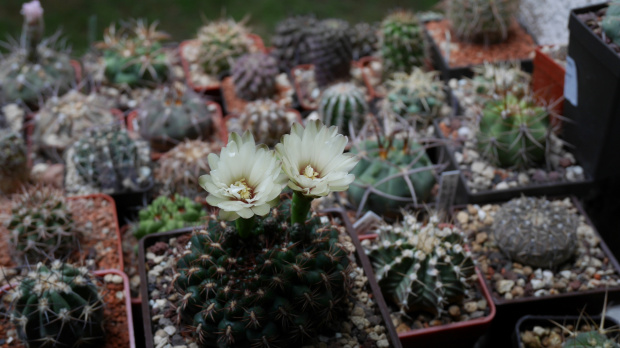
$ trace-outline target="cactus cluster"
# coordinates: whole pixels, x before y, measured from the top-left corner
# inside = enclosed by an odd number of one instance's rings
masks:
[[[394,136],[386,138],[367,139],[354,144],[350,152],[360,154],[360,160],[351,173],[355,175],[355,180],[348,191],[349,199],[361,211],[364,207],[378,214],[387,215],[397,213],[403,205],[423,202],[429,198],[435,182],[434,167],[423,146],[408,138],[401,139]]]
[[[150,24],[144,19],[139,19],[120,24],[118,31],[115,24],[107,28],[104,34],[104,41],[96,45],[103,53],[104,74],[109,84],[125,87],[138,87],[151,86],[164,81],[168,78],[170,68],[166,54],[162,46],[162,41],[168,38],[168,34],[157,31],[157,21]]]
[[[620,1],[616,0],[612,0],[609,5],[606,12],[601,24],[602,29],[606,36],[612,40],[616,45],[620,45]]]
[[[144,209],[139,212],[139,221],[133,230],[133,234],[138,240],[149,234],[174,230],[189,226],[199,225],[207,214],[202,208],[201,204],[197,203],[186,197],[176,194],[171,198],[165,196],[161,196],[157,198]]]
[[[231,119],[228,124],[229,131],[241,134],[247,130],[252,133],[257,143],[263,143],[270,147],[275,146],[283,135],[289,133],[292,125],[297,120],[294,113],[289,112],[286,108],[269,99],[263,99],[248,103],[237,119]]]
[[[476,66],[472,68],[474,75],[470,82],[476,94],[478,99],[482,99],[481,103],[490,98],[498,98],[510,94],[520,97],[526,95],[530,92],[531,76],[532,75],[522,70],[519,63],[510,62],[492,63],[485,62],[483,65]]]
[[[317,25],[318,21],[314,16],[308,15],[296,16],[289,17],[278,23],[275,29],[275,34],[272,36],[271,41],[273,48],[271,55],[277,59],[278,65],[281,72],[286,72],[298,65],[311,63],[310,52],[310,48],[308,38],[311,34],[311,29]]]
[[[148,140],[153,149],[162,152],[167,151],[185,139],[192,139],[215,140],[218,131],[215,120],[217,108],[213,105],[207,105],[198,94],[187,88],[181,87],[164,87],[155,91],[139,106],[137,116],[139,131],[142,138]]]
[[[103,323],[104,315],[104,304],[98,288],[88,270],[82,267],[75,267],[55,260],[49,267],[41,263],[37,264],[35,269],[19,279],[19,286],[14,289],[14,297],[10,319],[15,326],[19,338],[29,348],[49,347],[62,347],[73,348],[89,346],[95,346],[105,340],[105,335]]]
[[[351,124],[354,130],[359,130],[363,124],[366,116],[369,110],[363,91],[353,83],[349,82],[343,82],[335,84],[328,88],[322,93],[318,108],[319,114],[323,121],[327,125],[336,125],[339,129],[339,133],[349,135],[349,125]]]
[[[244,55],[235,61],[232,70],[232,78],[236,94],[243,99],[251,101],[264,98],[271,98],[276,92],[276,81],[279,71],[276,59],[271,56],[261,52],[257,52]]]
[[[350,35],[350,26],[346,21],[338,19],[326,19],[320,21],[312,30],[311,34],[308,38],[312,65],[314,63],[314,72],[316,81],[319,87],[324,87],[340,80],[349,80],[350,76],[351,64],[353,56]]]
[[[199,29],[197,36],[199,42],[201,46],[201,63],[205,71],[208,75],[217,76],[222,73],[230,70],[235,59],[250,51],[252,41],[248,35],[249,31],[244,24],[245,21],[237,22],[232,19],[220,19],[209,23]]]
[[[14,259],[22,263],[25,259],[31,262],[43,260],[53,256],[64,257],[74,248],[77,239],[76,226],[72,214],[66,204],[62,191],[47,186],[34,186],[12,197],[12,215],[6,226],[10,232],[11,242],[15,252]]]
[[[19,189],[23,184],[27,182],[29,175],[27,148],[23,139],[19,133],[7,128],[4,129],[0,128],[0,194],[8,195]]]
[[[495,165],[503,167],[525,168],[534,164],[540,163],[545,160],[546,142],[550,132],[548,112],[545,108],[535,105],[533,98],[526,96],[520,98],[512,94],[508,94],[504,97],[486,102],[479,123],[479,130],[476,137],[478,149],[481,155]]]
[[[350,37],[352,49],[352,59],[356,61],[361,59],[363,57],[372,56],[377,52],[379,44],[378,31],[377,25],[363,22],[360,22],[351,27],[350,33]]]
[[[448,17],[451,22],[451,25],[458,39],[467,42],[490,44],[501,42],[507,39],[513,15],[518,12],[519,0],[450,0],[448,7]]]
[[[452,225],[438,223],[434,217],[424,226],[413,214],[405,213],[402,220],[402,225],[383,225],[378,228],[378,238],[376,242],[364,241],[363,245],[372,263],[377,280],[383,294],[397,305],[403,313],[418,311],[424,311],[436,314],[441,313],[447,304],[457,303],[463,299],[469,288],[467,280],[475,274],[474,263],[469,252],[464,250],[464,234]]]
[[[83,194],[99,192],[110,194],[141,190],[151,185],[150,152],[147,144],[142,141],[131,139],[128,133],[117,125],[92,130],[72,145],[65,154],[67,164],[66,168],[65,187],[67,192]]]
[[[177,262],[177,273],[173,284],[180,293],[177,309],[182,319],[191,326],[200,344],[215,342],[222,347],[251,345],[256,346],[271,346],[277,342],[286,342],[290,345],[313,340],[320,333],[335,323],[347,303],[345,299],[352,283],[350,276],[351,266],[349,253],[339,241],[339,228],[330,224],[322,224],[317,216],[302,224],[290,225],[288,200],[263,218],[253,217],[256,221],[248,238],[241,238],[232,224],[227,224],[211,219],[205,227],[194,232],[184,253]]]
[[[380,29],[380,54],[382,58],[384,74],[386,78],[395,72],[411,72],[414,67],[423,65],[426,51],[422,25],[414,13],[406,10],[397,10],[389,15],[382,21]]]
[[[502,205],[495,215],[492,227],[492,231],[496,244],[504,254],[514,261],[537,268],[553,269],[572,258],[577,248],[577,231],[580,221],[578,216],[564,207],[544,198],[522,197],[510,201]]]

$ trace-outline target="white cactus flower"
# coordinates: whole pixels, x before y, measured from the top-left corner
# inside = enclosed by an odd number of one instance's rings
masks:
[[[25,17],[27,23],[33,23],[38,21],[42,18],[43,14],[43,8],[38,0],[33,0],[33,1],[22,4],[21,14]]]
[[[325,196],[331,192],[344,191],[348,189],[349,185],[354,179],[354,175],[349,173],[360,159],[351,153],[343,153],[347,142],[347,137],[339,134],[337,126],[326,127],[319,121],[310,121],[305,128],[296,122],[292,127],[291,133],[283,136],[281,142],[276,145],[276,150],[283,163],[283,169],[289,179],[288,187],[301,193],[306,197],[315,198]]]
[[[281,163],[276,157],[274,152],[269,150],[264,144],[257,146],[251,133],[247,131],[242,136],[232,132],[227,146],[222,149],[219,157],[214,153],[208,155],[208,162],[211,169],[210,174],[204,175],[199,178],[199,183],[209,194],[206,200],[209,204],[220,208],[220,218],[230,221],[240,218],[248,219],[255,215],[263,216],[269,213],[271,207],[275,205],[282,190],[286,185],[287,178],[281,171]]]

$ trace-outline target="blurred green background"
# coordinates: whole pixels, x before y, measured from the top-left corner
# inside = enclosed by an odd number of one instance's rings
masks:
[[[46,34],[50,35],[60,27],[77,55],[86,51],[90,39],[100,40],[104,29],[112,22],[130,18],[146,18],[150,21],[160,20],[159,29],[170,33],[175,41],[193,38],[197,30],[203,22],[203,18],[214,19],[224,15],[240,20],[247,14],[251,15],[248,25],[268,43],[272,32],[277,22],[289,15],[313,13],[319,18],[336,17],[345,19],[352,23],[363,21],[373,22],[378,21],[392,9],[399,8],[409,8],[413,10],[430,10],[437,0],[273,0],[211,0],[206,1],[182,0],[41,0],[46,26]],[[21,6],[24,1],[16,0],[0,0],[0,40],[4,40],[7,36],[19,37],[22,25]]]

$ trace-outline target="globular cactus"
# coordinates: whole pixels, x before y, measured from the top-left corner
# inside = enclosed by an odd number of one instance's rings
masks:
[[[532,75],[522,70],[518,62],[510,62],[490,63],[486,62],[482,65],[476,66],[472,68],[474,75],[470,81],[471,85],[477,96],[476,97],[482,103],[490,98],[498,98],[508,94],[512,94],[517,97],[522,97],[526,95],[530,92],[531,76]]]
[[[118,30],[114,24],[107,28],[104,34],[104,40],[95,46],[103,51],[104,74],[109,84],[130,88],[152,86],[167,80],[170,71],[168,60],[162,46],[162,41],[168,38],[168,34],[157,31],[157,22],[149,24],[144,18],[121,24]]]
[[[201,63],[205,71],[208,75],[217,76],[222,73],[230,70],[235,59],[250,51],[252,40],[248,37],[249,32],[244,24],[245,20],[236,23],[233,19],[221,19],[212,22],[200,28],[197,37],[201,47]]]
[[[359,213],[364,208],[371,210],[378,214],[387,215],[397,213],[402,206],[406,204],[424,202],[429,198],[435,182],[434,167],[424,148],[416,142],[407,138],[401,139],[394,136],[387,139],[367,139],[353,145],[351,152],[357,154],[362,158],[351,172],[355,176],[355,180],[348,190],[349,199],[357,207]]]
[[[219,347],[241,346],[270,346],[277,342],[285,342],[289,345],[308,343],[335,323],[339,318],[341,311],[347,307],[346,297],[352,284],[350,254],[339,240],[339,228],[334,225],[321,223],[318,217],[308,220],[305,225],[297,224],[291,227],[288,207],[276,207],[263,218],[253,217],[255,223],[250,236],[246,239],[240,238],[233,224],[225,224],[212,218],[205,227],[194,232],[184,253],[177,262],[177,273],[173,284],[179,293],[178,312],[185,323],[190,325],[200,344],[216,341]]]
[[[176,194],[171,198],[165,196],[161,196],[157,198],[144,209],[140,211],[138,216],[139,220],[133,231],[134,236],[139,239],[149,234],[174,230],[189,226],[199,225],[207,214],[202,208],[201,204],[197,203],[186,197]]]
[[[49,267],[39,263],[36,268],[20,279],[19,286],[14,290],[14,299],[12,303],[11,322],[16,326],[18,337],[28,348],[51,347],[66,347],[71,348],[96,346],[106,339],[103,325],[104,315],[104,304],[98,288],[88,270],[83,267],[78,268],[55,260]]]
[[[313,28],[317,25],[317,19],[311,15],[305,15],[301,16],[295,16],[289,17],[278,23],[275,29],[275,33],[271,40],[273,47],[271,54],[277,59],[279,68],[281,72],[288,72],[293,68],[298,65],[311,63],[311,51],[308,40]]]
[[[549,123],[548,112],[545,108],[536,106],[532,98],[525,96],[521,98],[509,94],[502,98],[489,101],[485,104],[479,124],[479,130],[477,134],[477,146],[481,155],[495,165],[505,167],[528,168],[526,167],[545,161],[545,152],[546,140],[549,135]]]
[[[451,22],[452,28],[458,39],[467,42],[490,44],[501,42],[507,39],[513,15],[518,12],[519,4],[519,0],[449,0],[448,17]]]
[[[32,140],[35,150],[53,152],[61,157],[65,149],[84,135],[88,129],[111,124],[118,121],[117,117],[112,113],[108,104],[101,98],[95,94],[86,95],[76,90],[72,90],[60,97],[53,97],[47,100],[35,117],[34,130]]]
[[[612,40],[616,45],[620,45],[620,1],[615,0],[610,2],[604,17],[601,23],[601,26],[606,36]]]
[[[312,29],[312,33],[308,38],[309,46],[311,54],[311,61],[314,66],[314,72],[316,81],[319,87],[324,87],[338,81],[346,81],[350,79],[351,62],[353,58],[351,40],[349,36],[349,25],[346,21],[338,19],[326,19],[321,21]]]
[[[229,122],[229,131],[241,134],[248,129],[253,135],[257,144],[262,143],[272,147],[279,142],[282,136],[289,133],[292,125],[296,120],[296,114],[290,112],[284,107],[269,99],[262,99],[247,104],[243,112],[239,115],[238,119],[231,119]]]
[[[31,262],[44,260],[52,256],[63,257],[69,254],[75,245],[77,230],[72,214],[67,205],[62,191],[47,186],[36,186],[23,191],[21,194],[17,194],[12,197],[12,215],[6,226],[10,232],[12,245],[15,251],[15,259],[19,261],[26,259]]]
[[[354,25],[350,30],[350,37],[352,49],[352,59],[356,61],[361,59],[363,57],[372,56],[377,52],[379,44],[378,31],[377,25],[362,22]]]
[[[572,258],[577,248],[577,231],[580,221],[578,216],[561,205],[543,198],[521,197],[510,201],[502,205],[495,215],[492,228],[492,232],[497,245],[504,254],[514,261],[537,268],[553,269]]]
[[[563,348],[595,348],[599,347],[604,348],[620,348],[620,344],[619,344],[613,339],[607,336],[605,333],[597,331],[592,330],[592,331],[577,333],[566,340],[562,345]]]
[[[404,10],[397,10],[389,15],[382,21],[380,29],[380,52],[383,62],[384,77],[388,78],[393,72],[403,72],[407,73],[411,72],[414,67],[419,67],[424,64],[426,45],[423,34],[423,28],[415,14],[410,11]]]
[[[215,120],[217,108],[213,105],[207,105],[198,94],[187,88],[164,87],[152,93],[138,108],[137,120],[141,137],[149,141],[152,148],[162,152],[167,151],[185,139],[192,139],[215,140],[218,131]]]
[[[279,71],[276,59],[262,52],[258,52],[245,55],[236,60],[232,69],[232,78],[236,94],[243,99],[251,101],[264,98],[271,98],[276,92],[276,81]]]
[[[191,141],[186,140],[161,156],[161,157],[156,163],[156,167],[154,171],[154,179],[161,187],[159,191],[161,195],[167,195],[178,194],[188,197],[196,197],[203,191],[199,184],[198,179],[201,175],[208,174],[210,168],[206,157],[211,153],[218,153],[220,149],[221,145],[214,143],[209,143],[198,140]]]
[[[354,84],[349,82],[332,85],[322,93],[318,108],[319,114],[326,125],[336,125],[339,129],[339,133],[349,135],[349,124],[351,123],[354,130],[358,130],[362,125],[369,109],[363,91]]]
[[[19,190],[22,185],[27,182],[29,177],[28,158],[27,149],[24,141],[20,134],[10,129],[0,129],[0,194],[8,195]]]
[[[393,113],[407,119],[414,119],[416,123],[423,127],[427,127],[432,124],[433,120],[439,116],[442,108],[446,101],[443,82],[439,78],[439,73],[435,71],[429,72],[425,72],[416,66],[411,74],[401,73],[395,73],[385,82],[387,89],[387,93],[383,108],[389,113]]]
[[[413,214],[405,213],[402,220],[402,225],[382,225],[377,229],[378,237],[377,242],[364,241],[363,245],[373,265],[376,278],[383,294],[397,305],[403,313],[411,312],[419,310],[437,314],[442,312],[446,305],[462,301],[469,288],[467,280],[475,274],[475,268],[470,252],[464,250],[464,234],[452,225],[439,224],[435,218],[431,218],[431,222],[425,225],[418,221]]]
[[[147,144],[142,141],[131,139],[126,131],[117,125],[93,130],[72,145],[65,154],[66,162],[66,168],[65,187],[68,192],[75,194],[86,194],[99,192],[110,194],[142,190],[150,186],[152,182],[150,164],[150,152]]]

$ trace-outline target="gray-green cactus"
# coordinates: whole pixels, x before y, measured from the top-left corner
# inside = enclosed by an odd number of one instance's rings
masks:
[[[383,62],[384,75],[387,79],[393,72],[403,72],[407,73],[411,72],[414,67],[423,65],[425,56],[425,42],[423,34],[423,28],[415,14],[410,11],[404,10],[397,10],[389,15],[382,21],[380,31],[380,52]]]
[[[491,44],[503,41],[507,39],[513,15],[518,12],[519,0],[449,0],[448,14],[453,30],[458,38],[463,41],[470,42],[479,42],[487,44]]]
[[[616,45],[620,45],[620,1],[616,0],[611,1],[604,17],[601,23],[602,28],[606,36],[610,38]]]
[[[318,110],[323,122],[327,125],[337,125],[341,134],[349,135],[349,126],[351,125],[355,131],[360,129],[369,110],[363,91],[354,84],[349,82],[345,82],[335,84],[328,88],[323,92],[319,103]]]
[[[252,42],[248,35],[249,31],[245,26],[245,21],[237,22],[232,19],[221,19],[209,23],[199,29],[197,37],[201,47],[200,61],[205,71],[208,75],[217,76],[222,73],[230,70],[235,59],[250,51],[250,47]]]

